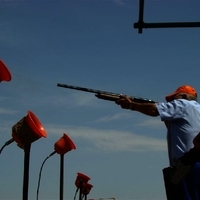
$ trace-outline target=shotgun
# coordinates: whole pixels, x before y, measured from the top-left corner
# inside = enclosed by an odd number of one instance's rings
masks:
[[[122,94],[119,94],[111,92],[104,91],[88,88],[76,86],[64,84],[58,83],[57,86],[60,87],[76,90],[92,93],[94,93],[97,98],[110,101],[115,101],[119,99],[121,95]],[[156,103],[152,100],[133,96],[129,96],[125,95],[129,98],[134,102],[143,103]]]

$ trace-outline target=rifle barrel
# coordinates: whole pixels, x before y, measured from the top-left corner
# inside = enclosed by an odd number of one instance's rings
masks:
[[[58,83],[57,86],[60,87],[72,89],[86,92],[94,93],[96,94],[95,96],[101,99],[113,101],[117,100],[118,98],[121,94],[99,90],[88,88],[76,86],[64,84]],[[130,96],[126,96],[129,97],[132,101],[136,102],[145,103],[156,103],[152,100],[138,97]]]
[[[120,94],[105,91],[99,90],[88,88],[76,86],[64,84],[58,83],[57,85],[58,87],[62,87],[76,90],[87,92],[98,94],[101,93],[102,95],[102,93],[111,95],[115,95],[116,96]]]

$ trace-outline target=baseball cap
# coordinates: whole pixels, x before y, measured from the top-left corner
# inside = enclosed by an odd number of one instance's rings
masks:
[[[175,92],[166,96],[165,98],[167,102],[172,101],[175,95],[177,95],[179,93],[184,93],[192,95],[197,97],[197,93],[195,89],[192,87],[188,85],[183,85],[185,86],[180,86]]]

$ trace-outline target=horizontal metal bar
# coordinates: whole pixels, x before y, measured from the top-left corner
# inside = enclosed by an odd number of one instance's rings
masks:
[[[138,23],[134,23],[134,28],[138,29],[147,28],[191,28],[200,27],[200,22],[171,22],[161,23],[163,22],[159,23],[148,23],[142,22],[144,23],[139,22]]]

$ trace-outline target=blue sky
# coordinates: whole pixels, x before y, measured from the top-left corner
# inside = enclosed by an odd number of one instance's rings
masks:
[[[0,147],[11,138],[12,127],[31,110],[40,120],[47,132],[47,138],[42,138],[31,145],[29,192],[29,200],[36,199],[36,192],[39,170],[43,161],[54,149],[54,144],[65,132],[73,141],[78,149],[68,152],[65,156],[64,199],[73,199],[76,188],[74,183],[78,171],[92,178],[89,182],[94,186],[87,198],[99,198],[114,197],[118,200],[166,200],[161,170],[168,165],[166,146],[166,130],[159,117],[153,118],[122,109],[113,103],[97,99],[93,94],[76,91],[57,87],[57,83],[61,83],[109,91],[147,98],[157,101],[164,101],[164,97],[175,90],[179,86],[185,84],[191,85],[200,91],[199,76],[200,69],[199,50],[200,38],[200,28],[150,29],[144,29],[142,34],[138,34],[138,30],[133,28],[133,24],[138,21],[139,1],[117,0],[103,1],[99,0],[77,1],[71,0],[61,1],[27,0],[21,1],[1,0],[0,25],[0,56],[11,72],[13,79],[9,82],[1,82],[0,111],[1,118],[0,135]],[[24,152],[13,142],[3,150],[0,156],[0,192],[2,200],[22,200],[23,166]],[[200,1],[196,0],[145,0],[144,22],[176,22],[200,21],[199,9]],[[43,168],[40,187],[39,200],[53,200],[59,198],[59,176],[60,156],[56,154],[47,160]]]

